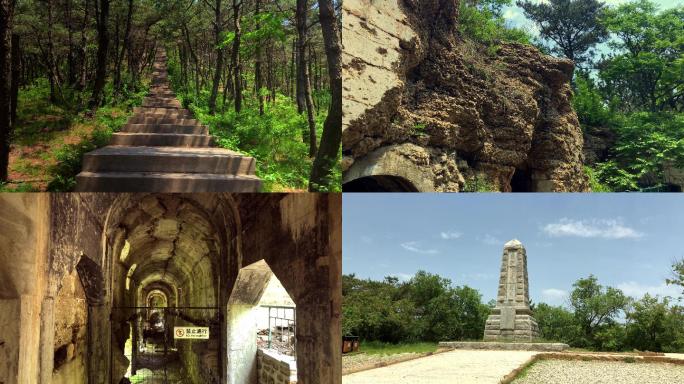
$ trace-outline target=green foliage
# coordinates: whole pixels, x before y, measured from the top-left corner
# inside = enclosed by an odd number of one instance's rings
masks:
[[[209,90],[205,88],[196,95],[194,90],[184,88],[180,83],[180,68],[176,57],[169,57],[169,78],[183,106],[191,110],[196,118],[207,125],[218,146],[254,157],[257,161],[256,172],[264,183],[264,191],[297,190],[307,189],[313,159],[308,157],[308,142],[303,141],[303,132],[308,129],[306,116],[298,114],[296,105],[292,99],[278,93],[274,101],[265,103],[264,114],[260,115],[256,97],[245,97],[242,110],[239,115],[229,106],[213,115],[209,114],[208,102]],[[328,91],[314,96],[319,106],[315,119],[319,142],[330,98]],[[334,169],[330,184],[322,189],[332,192],[339,192],[341,188],[341,169],[338,164]]]
[[[554,42],[550,52],[563,55],[579,64],[589,61],[590,57],[594,54],[593,47],[608,37],[605,26],[599,21],[605,10],[605,4],[597,0],[550,0],[546,2],[540,2],[524,0],[519,0],[515,3],[524,10],[525,15],[539,26],[541,38]]]
[[[450,280],[421,271],[408,281],[401,283],[394,277],[388,277],[382,282],[358,279],[351,275],[343,276],[343,333],[357,335],[366,340],[375,340],[392,343],[424,341],[479,339],[484,331],[484,323],[490,311],[489,307],[481,303],[481,296],[477,291],[466,286],[452,288]]]
[[[492,192],[497,191],[493,184],[484,176],[479,175],[475,175],[474,177],[466,179],[462,192]]]
[[[646,0],[638,0],[607,11],[604,21],[605,27],[618,38],[610,43],[616,53],[611,55],[602,61],[599,66],[599,75],[604,83],[604,92],[608,99],[620,99],[618,107],[621,111],[628,112],[646,109],[651,112],[670,110],[681,110],[684,105],[681,89],[684,81],[684,7],[674,8],[658,13],[655,4]]]
[[[684,295],[684,259],[674,262],[672,266],[672,278],[666,279],[667,284],[671,284],[678,285],[683,288],[682,295]]]
[[[573,310],[575,319],[580,329],[581,334],[576,344],[581,347],[594,346],[600,345],[602,336],[599,332],[611,332],[610,327],[614,322],[616,317],[625,309],[628,303],[628,298],[618,289],[611,287],[604,287],[599,284],[597,278],[591,275],[587,278],[579,279],[573,285],[574,288],[570,295],[570,305]]]
[[[587,125],[597,127],[603,127],[611,125],[613,115],[600,92],[591,78],[585,74],[581,73],[577,73],[574,80],[575,83],[573,101],[573,106],[578,116],[579,121],[583,125]]]
[[[107,145],[111,139],[112,134],[123,126],[128,116],[127,114],[117,114],[113,113],[113,108],[108,107],[99,108],[94,117],[82,117],[81,121],[86,122],[95,126],[91,133],[82,135],[80,142],[73,144],[67,144],[55,150],[55,156],[57,163],[49,167],[49,172],[51,179],[47,187],[48,191],[55,192],[59,192],[72,191],[76,184],[75,176],[82,170],[82,159],[84,154],[96,149]]]
[[[534,307],[534,316],[538,323],[542,338],[570,344],[574,343],[580,334],[580,330],[578,325],[575,320],[574,314],[570,311],[560,306],[552,306],[545,303],[540,303]]]
[[[613,190],[609,186],[602,183],[598,176],[597,171],[592,168],[588,166],[585,166],[584,169],[589,181],[590,188],[592,192],[612,192]]]
[[[460,2],[459,19],[459,30],[462,34],[482,43],[489,44],[495,44],[499,42],[517,42],[526,44],[530,44],[531,40],[531,36],[526,31],[516,28],[507,27],[501,13],[502,7],[511,3],[511,0],[485,0],[474,6],[465,1]],[[491,55],[496,53],[495,45],[488,47],[488,51]]]
[[[617,136],[617,140],[612,150],[612,156],[611,160],[596,165],[596,175],[601,182],[616,191],[635,191],[650,186],[660,186],[664,181],[664,165],[668,163],[679,166],[684,163],[684,114],[672,113],[656,113],[640,112],[625,116],[619,115],[615,117],[615,132]]]

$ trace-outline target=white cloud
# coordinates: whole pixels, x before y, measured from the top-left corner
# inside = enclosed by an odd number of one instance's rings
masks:
[[[477,239],[487,245],[502,245],[503,243],[502,241],[495,237],[489,234],[485,234],[487,235]]]
[[[363,235],[360,238],[360,239],[363,243],[370,244],[373,242],[373,238],[369,236]]]
[[[412,241],[409,242],[401,243],[400,246],[408,251],[423,254],[435,254],[440,253],[435,249],[428,249],[420,248],[418,242]]]
[[[404,282],[409,281],[412,277],[413,279],[413,275],[405,273],[395,273],[388,275],[391,276],[396,277],[398,278],[400,282]]]
[[[542,294],[544,301],[550,304],[555,304],[557,305],[562,303],[568,296],[568,292],[564,290],[560,289],[552,288],[542,290]]]
[[[625,226],[620,220],[612,219],[573,220],[567,218],[563,218],[555,223],[549,223],[543,227],[543,231],[548,235],[552,237],[567,237],[571,236],[575,237],[592,238],[619,239],[630,238],[641,238],[643,234],[630,227]]]
[[[440,237],[445,240],[457,239],[461,237],[462,235],[462,233],[455,231],[450,231],[446,232],[442,232],[440,233]]]
[[[641,284],[633,281],[629,281],[618,284],[617,288],[623,291],[625,295],[637,298],[641,298],[647,293],[653,296],[659,295],[660,296],[667,296],[680,297],[681,292],[679,287],[663,283],[659,285],[652,286]]]

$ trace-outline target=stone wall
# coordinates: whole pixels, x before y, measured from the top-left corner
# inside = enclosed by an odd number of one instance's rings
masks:
[[[296,363],[293,357],[281,354],[272,350],[258,349],[257,354],[258,380],[258,384],[292,384],[297,382],[297,378]]]
[[[353,190],[458,191],[480,187],[503,191],[587,191],[587,178],[583,171],[582,136],[577,117],[571,106],[573,62],[541,54],[532,46],[504,42],[494,49],[464,38],[458,31],[459,0],[347,0],[343,2],[343,181],[348,190]]]

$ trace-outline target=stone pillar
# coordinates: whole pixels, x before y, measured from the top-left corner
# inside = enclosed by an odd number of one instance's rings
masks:
[[[40,318],[41,322],[40,345],[40,384],[49,384],[52,382],[52,378],[54,366],[54,349],[55,329],[54,306],[54,299],[51,297],[44,297],[42,304],[42,309]]]
[[[530,340],[539,337],[539,329],[536,321],[532,316],[532,312],[530,308],[526,251],[522,243],[514,239],[505,244],[502,259],[498,292],[496,306],[486,321],[484,339],[489,340],[507,339],[524,340]]]

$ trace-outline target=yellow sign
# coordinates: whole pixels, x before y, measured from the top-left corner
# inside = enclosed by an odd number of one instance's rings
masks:
[[[174,339],[209,339],[209,327],[174,327]]]

